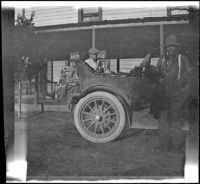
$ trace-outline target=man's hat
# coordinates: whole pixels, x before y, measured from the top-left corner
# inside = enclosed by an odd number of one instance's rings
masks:
[[[169,35],[166,39],[165,47],[172,46],[180,46],[180,42],[179,44],[176,39],[176,36],[173,35]]]
[[[89,54],[94,54],[95,55],[96,53],[96,56],[99,52],[99,50],[95,48],[91,48],[90,50],[89,48]]]

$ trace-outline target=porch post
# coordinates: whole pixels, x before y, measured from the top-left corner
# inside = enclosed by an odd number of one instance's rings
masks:
[[[120,58],[117,58],[117,73],[121,72],[120,71]]]
[[[95,28],[92,28],[92,48],[95,48]]]
[[[164,38],[163,34],[164,36],[163,31],[163,24],[160,24],[160,55],[163,55],[164,53],[164,45],[163,47],[164,43],[163,45],[164,39]]]
[[[53,59],[51,62],[51,93],[53,90]]]

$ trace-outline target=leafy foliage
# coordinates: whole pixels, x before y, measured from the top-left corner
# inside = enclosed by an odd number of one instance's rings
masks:
[[[40,70],[43,66],[43,63],[47,57],[48,51],[48,44],[47,40],[43,39],[33,31],[36,29],[33,22],[35,14],[33,11],[30,17],[31,18],[26,18],[26,17],[22,15],[18,15],[16,22],[14,34],[14,44],[13,42],[15,49],[15,79],[16,83],[25,79],[31,80],[34,75],[37,75]]]

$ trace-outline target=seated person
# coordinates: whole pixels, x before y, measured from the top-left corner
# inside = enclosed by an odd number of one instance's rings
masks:
[[[97,56],[99,52],[99,50],[95,48],[91,48],[90,50],[89,48],[89,58],[86,60],[85,61],[89,66],[95,70],[97,70],[98,67],[97,62]]]
[[[75,70],[74,67],[70,66],[66,66],[68,67],[64,67],[61,71],[61,74],[60,79],[57,85],[57,92],[58,100],[62,100],[62,99],[67,91],[66,91],[71,84],[71,83],[75,81],[74,74],[75,74]]]
[[[95,48],[91,48],[90,50],[89,48],[89,58],[86,60],[85,61],[88,65],[96,71],[100,73],[114,73],[109,70],[110,66],[110,61],[107,59],[99,59],[99,61],[97,57],[99,53],[99,50]]]

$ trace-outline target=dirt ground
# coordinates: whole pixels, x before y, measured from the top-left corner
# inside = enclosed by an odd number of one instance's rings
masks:
[[[90,177],[126,177],[152,177],[157,176],[165,178],[174,177],[184,177],[184,167],[185,153],[169,152],[154,153],[151,149],[156,146],[158,139],[157,130],[132,129],[128,129],[125,135],[112,142],[103,144],[98,144],[89,142],[80,136],[73,123],[73,113],[67,112],[46,112],[41,114],[33,116],[27,119],[28,141],[27,140],[28,148],[27,159],[28,163],[27,180],[34,179],[40,179],[49,180],[54,179]]]

